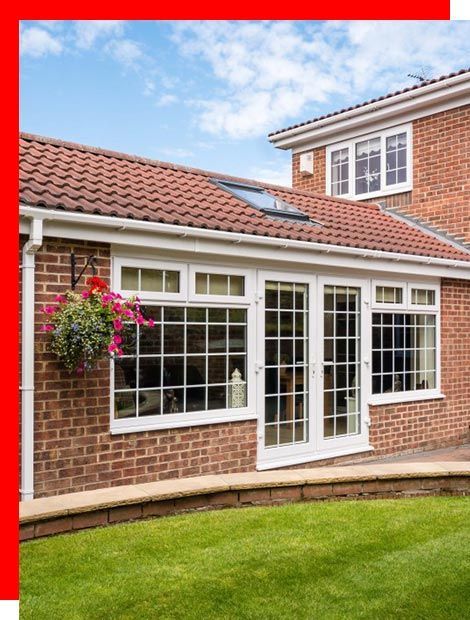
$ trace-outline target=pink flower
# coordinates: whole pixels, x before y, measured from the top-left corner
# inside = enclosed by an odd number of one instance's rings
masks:
[[[119,334],[115,334],[113,337],[113,342],[117,345],[121,344],[123,340],[121,336]]]
[[[44,307],[44,312],[47,314],[53,314],[56,312],[56,308],[52,306],[49,305]]]
[[[138,314],[136,319],[136,323],[139,325],[143,325],[145,322],[145,320],[141,314]]]
[[[120,303],[115,303],[112,307],[112,311],[115,313],[120,313],[122,309],[122,307]]]
[[[66,303],[67,299],[62,295],[58,295],[55,297],[55,301],[59,303]]]
[[[123,350],[121,348],[117,348],[117,353],[118,357],[121,357],[123,354]]]
[[[90,292],[86,290],[82,292],[82,298],[87,299],[89,297],[90,293]]]
[[[128,309],[124,311],[124,315],[131,318],[134,318],[134,313],[130,310]]]
[[[50,324],[49,324],[42,325],[41,330],[41,331],[46,332],[52,331],[54,330],[54,326]]]
[[[117,345],[113,343],[111,343],[108,347],[108,352],[111,353],[112,353],[118,349]]]
[[[114,295],[112,294],[107,293],[102,296],[102,302],[107,303],[110,301],[111,301],[114,299]]]
[[[149,318],[147,323],[148,327],[154,327],[155,323],[155,321],[151,318]]]
[[[113,326],[116,331],[119,331],[123,329],[123,325],[122,321],[118,318],[113,321]]]

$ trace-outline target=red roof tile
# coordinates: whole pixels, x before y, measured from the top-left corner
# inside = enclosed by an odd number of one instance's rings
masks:
[[[20,203],[30,206],[73,211],[262,236],[274,237],[350,247],[461,260],[470,260],[470,253],[405,223],[382,211],[378,205],[350,201],[226,176],[219,174],[27,134],[20,136]],[[298,208],[321,225],[305,222],[280,220],[270,217],[219,187],[213,182],[214,178],[240,181],[266,188],[271,193]]]
[[[385,95],[339,110],[296,124],[290,126],[279,130],[274,131],[268,134],[268,138],[293,129],[299,128],[312,123],[332,117],[363,107],[367,105],[381,101],[399,95],[422,88],[431,84],[443,81],[450,78],[470,72],[470,68],[466,68],[455,72],[435,78],[423,81],[401,90],[385,94]]]

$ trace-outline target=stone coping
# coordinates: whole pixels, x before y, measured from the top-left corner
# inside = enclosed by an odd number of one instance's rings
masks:
[[[120,507],[139,505],[193,496],[210,495],[227,492],[283,487],[293,487],[386,480],[422,478],[470,477],[470,462],[456,462],[396,463],[286,470],[279,470],[215,475],[167,480],[140,484],[114,487],[42,498],[20,503],[20,526],[29,524]]]

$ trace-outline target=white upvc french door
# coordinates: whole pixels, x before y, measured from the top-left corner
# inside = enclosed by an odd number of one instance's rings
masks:
[[[370,361],[368,352],[370,348],[370,316],[369,284],[366,280],[320,276],[318,280],[318,303],[317,358],[319,365],[317,376],[319,398],[318,425],[318,434],[316,440],[316,458],[327,458],[331,455],[351,454],[368,448],[369,424],[367,402],[367,395],[370,390]]]
[[[313,377],[315,370],[314,348],[311,343],[315,342],[313,313],[316,283],[315,277],[304,274],[296,275],[262,271],[258,275],[258,336],[257,347],[258,391],[258,410],[260,414],[258,424],[258,465],[260,469],[292,464],[313,453],[315,432],[312,426],[315,383]]]
[[[258,455],[258,469],[266,469],[317,460],[364,450],[368,443],[368,431],[366,405],[368,360],[364,353],[367,346],[368,285],[366,281],[312,276],[307,274],[286,274],[279,272],[259,271],[258,276],[257,361]]]

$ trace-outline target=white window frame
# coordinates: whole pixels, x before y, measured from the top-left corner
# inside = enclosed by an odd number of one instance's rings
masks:
[[[113,290],[123,295],[123,297],[129,297],[136,296],[147,301],[170,301],[170,302],[187,300],[187,265],[183,263],[168,261],[163,261],[148,259],[138,259],[119,257],[113,257]],[[126,290],[122,288],[121,283],[122,267],[127,267],[147,269],[155,269],[179,272],[179,281],[180,291],[176,293]]]
[[[336,197],[360,200],[396,194],[412,190],[413,186],[413,162],[412,153],[413,149],[412,140],[412,123],[406,124],[360,136],[351,140],[329,145],[326,148],[326,195],[332,195],[332,184],[331,165],[332,153],[338,150],[344,149],[348,149],[348,153],[349,173],[348,177],[349,191],[345,194],[338,195]],[[381,167],[380,171],[381,189],[377,191],[365,193],[356,194],[355,187],[356,180],[355,171],[355,161],[356,145],[361,142],[378,137],[381,139]],[[407,175],[407,182],[386,186],[386,141],[387,137],[393,136],[402,133],[407,133],[407,159],[406,163]]]
[[[408,283],[408,290],[409,310],[416,310],[420,312],[433,311],[440,308],[440,287],[436,285],[428,285],[420,284]],[[412,304],[412,289],[423,290],[430,290],[434,291],[434,304]]]
[[[385,280],[372,280],[372,286],[371,303],[374,308],[385,310],[394,310],[398,311],[407,309],[408,299],[408,287],[406,282],[393,282]],[[402,303],[380,302],[376,302],[376,288],[379,287],[402,288]]]
[[[255,368],[256,346],[256,316],[254,283],[254,269],[237,269],[203,264],[195,266],[183,263],[150,259],[127,258],[113,256],[112,261],[112,289],[126,297],[137,295],[144,306],[146,303],[160,306],[211,307],[230,307],[246,309],[247,313],[246,379],[247,383],[246,407],[211,410],[198,412],[167,414],[118,419],[114,418],[114,363],[110,361],[110,434],[118,434],[176,428],[257,419],[256,404],[256,375]],[[180,270],[180,293],[155,293],[143,291],[128,291],[121,289],[121,269],[124,266],[159,269]],[[245,275],[245,294],[242,299],[237,297],[238,303],[233,303],[234,296],[191,295],[189,284],[191,280],[190,272],[195,273],[194,269],[217,273],[232,273],[236,275]]]
[[[441,392],[441,320],[440,297],[440,285],[420,282],[398,282],[390,280],[371,280],[371,310],[369,319],[371,360],[370,365],[370,390],[369,405],[380,405],[446,398]],[[436,385],[434,389],[420,390],[415,390],[377,394],[372,394],[372,354],[373,350],[372,343],[372,314],[381,312],[391,314],[427,314],[435,316],[436,328]],[[403,300],[407,303],[401,304],[383,304],[375,302],[375,285],[396,287],[403,286]],[[435,290],[435,305],[424,306],[411,304],[411,288]]]
[[[189,267],[189,292],[188,301],[203,302],[209,304],[213,303],[222,304],[241,304],[246,303],[248,299],[253,296],[255,276],[253,271],[249,269],[221,266],[216,266],[204,264],[191,264]],[[202,294],[196,293],[196,273],[215,274],[241,276],[245,277],[244,286],[244,294],[240,296],[228,295]]]

